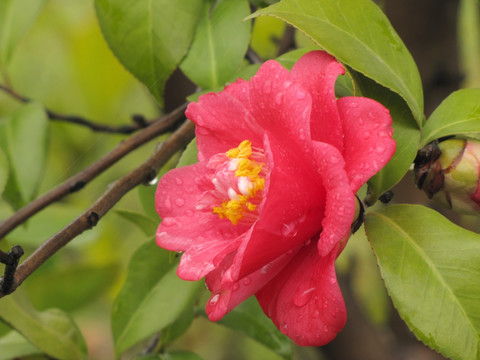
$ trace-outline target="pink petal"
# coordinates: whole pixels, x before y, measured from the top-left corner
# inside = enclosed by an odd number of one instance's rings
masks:
[[[345,97],[338,100],[338,106],[344,126],[344,142],[345,146],[343,155],[346,163],[346,168],[350,181],[352,190],[354,193],[386,164],[391,158],[395,152],[396,144],[392,137],[392,120],[388,110],[379,103],[371,99],[360,97]]]
[[[231,275],[233,279],[244,277],[253,272],[303,243],[321,231],[321,221],[323,214],[325,194],[321,183],[321,179],[316,172],[315,166],[310,163],[299,154],[280,143],[266,136],[264,146],[270,171],[267,177],[264,192],[264,198],[259,217],[253,227],[250,235],[245,240],[239,248]]]
[[[202,177],[206,171],[204,164],[198,163],[189,166],[173,169],[160,178],[155,195],[155,203],[156,209],[160,217],[191,216],[196,212],[196,203],[200,193],[196,180]]]
[[[231,256],[227,256],[219,267],[206,276],[206,283],[212,294],[206,306],[206,311],[210,320],[217,321],[239,304],[255,293],[276,276],[285,266],[291,259],[294,254],[284,254],[272,262],[267,264],[255,272],[245,277],[234,282],[224,282],[224,273],[230,268],[234,256],[233,252]]]
[[[242,233],[245,232],[245,227],[240,226],[234,227],[229,222],[223,221],[216,215],[203,212],[197,212],[193,217],[165,217],[157,230],[156,239],[158,245],[168,250],[185,252],[182,256],[177,272],[180,277],[186,280],[196,280],[200,279],[219,265],[223,257],[238,247]]]
[[[250,81],[251,112],[260,126],[288,148],[292,151],[303,151],[304,147],[311,141],[310,130],[310,121],[311,99],[309,93],[295,83],[290,73],[276,61],[268,61],[262,65],[254,77]]]
[[[302,248],[289,264],[271,281],[255,294],[264,311],[273,321],[279,329],[299,345],[304,346],[320,346],[330,342],[343,327],[346,321],[346,310],[336,277],[334,263],[336,256],[336,249],[324,257],[319,256],[316,250],[316,244],[314,240],[312,243]]]
[[[262,137],[261,130],[247,108],[249,101],[249,83],[241,79],[226,87],[224,91],[217,93],[210,93],[200,96],[198,103],[190,103],[186,111],[186,117],[196,123],[197,146],[199,153],[199,161],[206,160],[215,154],[225,152],[230,149],[237,146],[244,140],[248,139],[257,147],[261,146]]]
[[[325,143],[316,143],[315,149],[318,172],[322,178],[323,186],[326,192],[325,211],[322,223],[323,228],[318,245],[318,249],[320,256],[327,256],[340,241],[348,239],[351,231],[351,225],[354,219],[355,207],[355,197],[350,187],[347,175],[344,169],[345,164],[341,154],[335,147]]]
[[[311,127],[312,139],[328,143],[334,146],[342,152],[343,146],[342,137],[343,133],[342,124],[337,108],[335,94],[335,82],[338,76],[345,73],[343,66],[339,63],[330,55],[323,51],[314,51],[306,54],[299,59],[292,69],[291,73],[296,82],[300,83],[310,94],[312,99]]]

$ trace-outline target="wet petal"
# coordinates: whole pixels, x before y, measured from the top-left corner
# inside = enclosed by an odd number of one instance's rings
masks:
[[[279,274],[256,294],[258,300],[264,311],[281,331],[301,346],[320,346],[330,342],[343,327],[346,321],[346,310],[336,278],[334,263],[336,256],[336,249],[324,257],[319,256],[316,247],[316,242],[312,241],[310,245],[304,247]]]
[[[342,152],[343,146],[342,136],[343,134],[343,126],[338,112],[335,95],[335,82],[338,76],[345,73],[343,66],[327,53],[322,51],[313,51],[302,56],[292,69],[291,73],[296,82],[300,83],[304,89],[308,91],[312,98],[311,129],[312,139],[328,143],[334,146]]]
[[[344,168],[345,163],[339,151],[334,147],[325,143],[316,143],[315,149],[316,153],[315,159],[317,160],[318,172],[322,179],[323,186],[326,192],[325,208],[324,217],[322,221],[322,230],[318,244],[318,251],[321,256],[326,256],[341,241],[347,239],[350,234],[351,229],[351,225],[354,219],[355,209],[355,197],[350,187],[347,175]]]
[[[249,99],[249,83],[240,79],[234,83],[226,87],[224,91],[217,93],[210,93],[200,96],[198,103],[190,103],[186,111],[186,116],[196,124],[197,145],[199,153],[199,160],[205,160],[217,153],[222,153],[236,146],[246,139],[250,140],[256,148],[261,146],[262,136],[262,130],[258,125],[248,109]]]
[[[253,226],[250,236],[246,237],[239,249],[235,261],[235,271],[234,278],[243,277],[259,269],[265,264],[270,262],[301,244],[320,232],[325,200],[325,193],[322,186],[321,179],[318,175],[314,166],[294,153],[285,148],[282,144],[266,136],[264,146],[267,159],[267,165],[270,170],[266,180],[264,200],[261,206],[259,218]]]
[[[388,110],[379,103],[373,100],[367,98],[353,97],[346,97],[338,99],[338,106],[342,120],[344,124],[344,140],[345,146],[343,155],[346,165],[346,170],[350,180],[352,190],[354,193],[386,164],[391,158],[395,152],[396,144],[392,137],[392,120]]]

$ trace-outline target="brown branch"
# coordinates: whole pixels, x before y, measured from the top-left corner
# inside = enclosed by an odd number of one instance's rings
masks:
[[[159,135],[173,129],[185,111],[186,104],[184,104],[169,114],[156,121],[146,128],[122,142],[110,152],[91,165],[48,192],[25,206],[15,213],[9,218],[0,223],[0,239],[6,235],[16,227],[24,222],[29,218],[52,203],[71,193],[78,191],[94,178],[106,170],[112,165],[129,153]]]
[[[111,185],[105,193],[88,209],[67,226],[47,240],[17,268],[14,281],[13,286],[10,290],[13,291],[17,287],[42,264],[60,249],[77,236],[96,225],[99,220],[128,192],[140,184],[151,181],[157,174],[159,169],[178,151],[186,146],[194,137],[194,124],[187,119],[181,127],[172,134],[153,154],[147,161],[131,172]],[[0,298],[6,294],[0,293]]]
[[[100,124],[79,116],[62,114],[49,109],[45,107],[45,111],[49,119],[53,121],[62,121],[84,126],[94,131],[101,132],[121,134],[130,134],[148,126],[153,122],[146,121],[142,116],[136,115],[132,117],[133,124],[115,126]],[[21,102],[26,103],[32,102],[33,100],[16,92],[11,88],[0,84],[0,89],[15,99]]]

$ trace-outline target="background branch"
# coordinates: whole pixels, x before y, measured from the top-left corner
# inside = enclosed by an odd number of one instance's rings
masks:
[[[126,155],[140,146],[160,135],[171,130],[178,124],[178,120],[185,117],[183,116],[187,103],[185,103],[167,115],[154,122],[148,127],[127,139],[122,142],[110,152],[91,165],[40,197],[25,206],[19,210],[10,217],[0,223],[0,239],[6,235],[29,218],[52,203],[71,193],[75,192],[83,188],[87,183],[117,162]]]
[[[27,277],[56,252],[77,236],[96,225],[101,218],[127,193],[138,185],[153,180],[156,176],[160,168],[178,151],[186,146],[195,136],[194,132],[195,128],[194,124],[187,119],[181,127],[177,130],[159,147],[147,161],[131,172],[111,185],[107,191],[88,209],[67,226],[47,240],[18,267],[14,277],[14,281],[10,292],[14,291]],[[7,294],[0,293],[0,298]]]
[[[153,121],[146,121],[142,116],[136,115],[132,117],[133,124],[115,126],[100,124],[80,116],[62,114],[44,107],[45,112],[50,120],[55,121],[62,121],[84,126],[94,131],[107,133],[130,134],[150,125]],[[16,92],[11,88],[0,84],[0,89],[15,99],[21,102],[26,103],[32,102],[33,100]]]

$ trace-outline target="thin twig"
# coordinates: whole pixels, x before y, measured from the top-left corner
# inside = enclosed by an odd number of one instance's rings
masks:
[[[91,180],[106,170],[112,165],[117,162],[123,157],[140,146],[146,143],[159,135],[171,130],[175,127],[185,110],[187,104],[183,104],[172,112],[153,123],[148,127],[127,139],[122,142],[110,152],[91,165],[40,197],[20,209],[9,218],[0,223],[0,239],[2,238],[19,225],[38,212],[54,202],[69,194],[77,191],[84,187]]]
[[[47,240],[18,267],[15,276],[14,286],[17,287],[42,264],[60,249],[77,236],[83,232],[95,226],[102,217],[128,192],[140,184],[150,182],[157,174],[159,169],[178,151],[186,146],[194,137],[194,124],[187,119],[153,154],[147,161],[131,172],[111,185],[108,189],[95,203],[72,222]],[[6,294],[0,293],[0,298]],[[13,287],[11,291],[16,290]]]
[[[137,115],[132,117],[133,124],[115,126],[100,124],[80,116],[62,114],[52,110],[45,108],[45,111],[49,119],[53,121],[62,121],[84,126],[94,131],[100,132],[122,134],[130,134],[151,124],[151,121],[147,121],[142,117]],[[11,88],[0,84],[0,89],[15,99],[21,102],[26,103],[32,102],[33,100],[18,93]]]
[[[292,45],[294,38],[294,28],[291,26],[287,25],[283,34],[282,38],[279,43],[279,48],[277,52],[277,56],[279,56],[287,52],[292,46]]]

